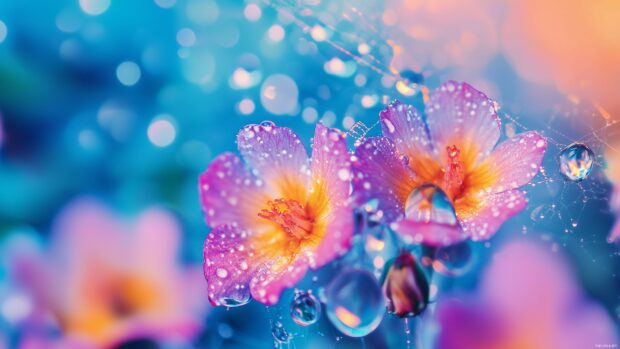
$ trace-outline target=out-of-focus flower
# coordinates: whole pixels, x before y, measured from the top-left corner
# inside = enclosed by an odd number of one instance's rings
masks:
[[[62,343],[25,332],[23,346],[32,347],[108,347],[136,337],[146,337],[164,341],[189,340],[200,328],[206,308],[206,299],[200,296],[204,291],[199,267],[182,267],[177,260],[181,232],[177,222],[171,214],[164,210],[155,208],[144,211],[135,220],[124,220],[112,213],[94,199],[81,198],[72,203],[61,212],[54,229],[48,252],[18,256],[15,261],[15,277],[32,295],[40,319],[51,315],[63,333]]]
[[[522,210],[526,204],[525,196],[518,188],[530,182],[538,172],[547,144],[547,140],[536,132],[528,132],[517,135],[496,146],[501,132],[500,121],[494,106],[494,102],[468,84],[448,81],[432,94],[426,108],[426,125],[415,108],[395,102],[380,113],[383,137],[371,138],[357,148],[353,180],[354,190],[363,203],[376,197],[380,202],[379,207],[388,222],[395,222],[392,227],[406,238],[415,242],[433,245],[449,245],[468,238],[475,240],[489,239],[508,218]],[[414,197],[416,189],[420,197]],[[418,206],[409,207],[413,202]]]
[[[503,52],[519,74],[526,79],[542,84],[554,84],[561,92],[587,99],[614,114],[620,112],[620,103],[616,92],[620,87],[620,5],[618,1],[608,0],[592,2],[585,2],[578,0],[570,0],[560,3],[532,0],[507,0],[508,12],[502,28],[502,40]]]
[[[605,171],[606,176],[613,186],[613,190],[609,202],[610,209],[615,216],[620,218],[620,155],[617,150],[620,145],[620,141],[616,140],[615,142],[607,146],[605,156],[607,167]],[[608,237],[608,242],[614,242],[620,238],[620,219],[616,218],[616,221]]]
[[[589,300],[582,292],[563,258],[530,242],[513,242],[499,251],[484,274],[477,294],[467,298],[462,295],[457,299],[445,298],[437,304],[436,315],[440,330],[436,344],[437,349],[530,349],[561,348],[570,349],[593,348],[614,345],[617,341],[613,322],[603,308]]]
[[[234,154],[226,153],[217,157],[200,177],[200,193],[207,224],[214,228],[207,237],[204,248],[205,270],[211,304],[232,306],[246,304],[251,296],[262,303],[275,304],[284,288],[291,287],[301,279],[309,267],[318,268],[348,250],[353,227],[352,209],[349,203],[350,179],[350,156],[342,133],[318,124],[314,136],[311,161],[299,137],[289,129],[265,122],[260,125],[250,125],[241,130],[237,139],[239,150],[249,168]]]
[[[476,71],[486,65],[490,59],[496,55],[499,45],[496,10],[497,6],[493,1],[483,0],[468,1],[450,0],[388,0],[383,16],[383,21],[389,34],[393,37],[397,46],[392,63],[399,69],[411,69],[418,71],[432,67],[442,69],[457,67]]]
[[[393,39],[395,48],[392,63],[397,70],[411,69],[418,71],[450,71],[450,75],[465,79],[480,78],[488,62],[502,54],[522,78],[543,85],[554,85],[559,91],[579,99],[586,99],[612,114],[620,112],[620,103],[615,92],[620,88],[620,35],[620,3],[612,0],[598,1],[594,3],[572,0],[561,2],[530,0],[508,0],[500,1],[478,0],[388,0],[382,17],[388,36]]]

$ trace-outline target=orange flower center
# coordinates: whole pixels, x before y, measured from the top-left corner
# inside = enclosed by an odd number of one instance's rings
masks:
[[[465,178],[465,170],[462,162],[460,158],[460,150],[455,144],[450,146],[446,147],[448,158],[448,162],[444,171],[443,182],[443,188],[447,195],[454,201],[463,191],[463,185]]]
[[[262,209],[258,214],[258,216],[273,222],[280,226],[287,234],[298,239],[302,239],[311,234],[314,226],[314,220],[308,212],[308,210],[297,201],[295,200],[279,198],[281,199],[270,200],[267,204],[267,208]]]

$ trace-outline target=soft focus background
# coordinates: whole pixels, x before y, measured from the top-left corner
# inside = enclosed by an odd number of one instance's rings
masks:
[[[617,347],[620,312],[619,246],[606,241],[620,207],[618,196],[612,201],[613,185],[620,185],[620,131],[616,122],[620,117],[620,4],[616,1],[553,1],[421,0],[351,1],[133,0],[80,0],[34,1],[2,0],[0,8],[0,348],[273,348],[272,323],[280,321],[292,337],[290,347],[300,348],[526,348],[570,348]],[[453,275],[434,274],[432,304],[424,316],[408,323],[387,315],[380,327],[363,341],[342,336],[324,316],[317,324],[303,328],[291,322],[288,309],[293,292],[285,293],[279,305],[267,309],[256,302],[234,310],[208,306],[202,270],[202,244],[207,233],[199,203],[196,178],[219,152],[236,150],[235,135],[243,125],[268,120],[292,128],[308,141],[317,121],[349,131],[352,138],[376,124],[378,111],[395,98],[421,107],[428,92],[447,79],[466,80],[499,102],[505,134],[537,129],[550,139],[544,171],[528,188],[529,208],[508,222],[491,242],[470,244],[473,254]],[[593,171],[585,181],[572,184],[558,174],[558,151],[577,140],[588,145],[596,156]],[[338,263],[307,277],[302,286],[318,293],[340,267]]]

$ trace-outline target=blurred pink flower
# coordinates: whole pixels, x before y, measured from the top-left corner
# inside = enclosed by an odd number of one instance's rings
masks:
[[[363,203],[375,198],[379,200],[379,208],[396,231],[413,242],[435,245],[450,245],[466,239],[483,240],[492,237],[505,221],[526,207],[525,195],[519,188],[530,182],[537,174],[547,146],[546,138],[533,131],[522,133],[498,144],[501,133],[500,121],[493,101],[467,83],[448,81],[432,93],[426,107],[426,120],[422,119],[414,107],[394,102],[380,113],[380,117],[383,137],[370,138],[358,147],[355,154],[353,184],[355,194]],[[423,199],[415,198],[416,190]]]
[[[439,301],[436,311],[437,320],[440,326],[440,332],[436,344],[441,349],[579,349],[618,344],[613,321],[602,307],[588,299],[584,294],[563,257],[530,242],[514,242],[500,249],[483,275],[477,293],[468,297],[446,298]]]
[[[125,340],[142,336],[164,340],[171,339],[189,339],[200,329],[206,309],[206,301],[200,267],[182,267],[177,259],[181,232],[176,219],[165,210],[156,208],[145,210],[136,219],[126,220],[112,213],[96,200],[88,198],[81,198],[73,202],[61,211],[55,223],[48,252],[20,256],[15,263],[16,276],[34,298],[37,311],[45,316],[53,316],[64,336],[61,343],[48,342],[44,339],[26,335],[24,346],[33,348],[54,346],[77,348],[93,346],[106,347]]]
[[[247,303],[252,297],[265,304],[275,304],[284,288],[294,286],[305,274],[308,269],[322,266],[348,250],[353,229],[353,212],[349,201],[350,183],[349,154],[342,132],[317,124],[312,145],[312,159],[308,157],[305,147],[296,134],[288,128],[278,127],[269,121],[258,125],[249,125],[240,131],[237,138],[238,147],[247,166],[234,154],[226,153],[217,157],[200,177],[200,193],[207,224],[213,228],[204,243],[204,270],[209,290],[209,299],[213,305],[238,306]]]

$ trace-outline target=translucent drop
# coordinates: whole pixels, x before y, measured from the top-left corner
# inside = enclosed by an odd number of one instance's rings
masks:
[[[260,123],[261,126],[266,127],[274,127],[275,125],[276,124],[272,121],[266,120]]]
[[[385,303],[381,288],[376,279],[370,272],[359,269],[345,269],[338,274],[331,282],[326,290],[326,294],[327,302],[326,307],[328,317],[334,326],[343,333],[352,337],[360,337],[365,336],[377,328],[383,318],[385,311]]]
[[[321,313],[321,306],[319,302],[310,291],[306,292],[297,291],[291,305],[291,316],[294,322],[302,326],[308,326],[317,322]]]
[[[418,315],[423,312],[428,303],[429,297],[429,284],[426,275],[411,253],[407,251],[402,251],[398,256],[387,264],[383,278],[383,290],[387,299],[387,311],[401,317],[409,317]]]
[[[472,253],[471,246],[466,242],[443,247],[437,249],[434,260],[432,264],[434,270],[439,273],[450,276],[459,276],[468,271],[472,264]]]
[[[455,225],[458,223],[455,211],[450,200],[444,192],[438,186],[428,183],[420,186],[413,190],[407,199],[405,209],[405,215],[408,220],[412,220],[418,222],[431,223],[429,222]]]
[[[281,343],[287,343],[291,340],[291,336],[286,330],[283,326],[281,322],[277,321],[272,325],[272,334],[275,340]]]
[[[242,306],[250,302],[251,298],[250,290],[247,286],[243,285],[237,285],[239,286],[229,290],[225,294],[221,294],[217,299],[217,301],[220,305],[228,307],[235,307]]]
[[[573,143],[561,151],[559,156],[560,164],[560,171],[565,178],[571,181],[579,182],[585,179],[591,171],[593,166],[594,155],[591,149],[583,143]]]

